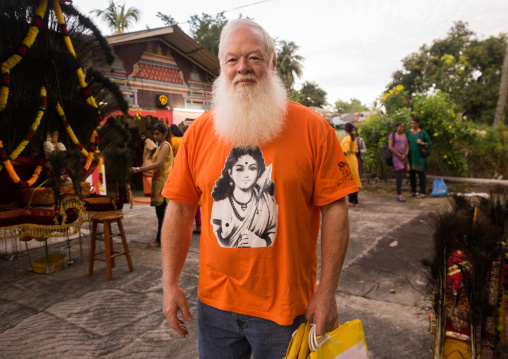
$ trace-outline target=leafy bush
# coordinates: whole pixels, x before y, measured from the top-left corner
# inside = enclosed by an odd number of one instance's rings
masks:
[[[462,150],[470,168],[470,173],[477,177],[496,178],[502,175],[504,179],[508,179],[508,148],[507,144],[508,134],[508,127],[499,124],[494,130],[491,126],[481,125],[476,128],[472,125],[470,132],[475,132],[471,136],[474,140],[469,143],[467,147]]]
[[[470,142],[470,131],[464,131],[464,125],[463,121],[457,119],[455,112],[455,105],[450,99],[448,94],[441,92],[430,95],[417,94],[414,99],[413,115],[420,119],[420,127],[428,132],[432,142],[431,156],[427,160],[427,167],[430,172],[441,175],[444,174],[464,176],[467,172],[468,168],[466,160],[462,153],[460,143]]]

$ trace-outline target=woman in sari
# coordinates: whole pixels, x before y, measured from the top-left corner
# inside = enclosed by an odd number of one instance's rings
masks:
[[[341,143],[341,147],[343,151],[345,156],[358,188],[362,188],[358,167],[358,162],[356,154],[359,152],[357,144],[355,137],[354,126],[350,123],[346,123],[345,127],[346,135]],[[348,197],[348,205],[358,207],[358,190],[356,193],[351,193]]]
[[[216,182],[212,192],[214,203],[212,207],[211,224],[220,246],[231,248],[263,247],[272,245],[276,235],[278,212],[278,206],[273,197],[274,191],[274,184],[271,178],[271,165],[267,167],[259,147],[235,147],[231,151],[219,178]]]

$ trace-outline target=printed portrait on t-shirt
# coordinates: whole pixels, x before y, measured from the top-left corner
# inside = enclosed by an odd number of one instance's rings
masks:
[[[220,246],[230,248],[245,248],[273,246],[276,235],[278,220],[278,206],[274,198],[274,183],[271,177],[272,165],[266,166],[263,155],[259,147],[251,147],[239,146],[232,149],[225,162],[221,175],[217,180],[211,194],[214,202],[212,208],[211,221],[214,233]]]

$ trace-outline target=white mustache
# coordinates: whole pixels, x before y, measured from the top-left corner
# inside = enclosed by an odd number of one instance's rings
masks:
[[[235,84],[241,81],[248,80],[252,80],[257,82],[257,77],[253,74],[249,74],[245,75],[238,75],[234,78],[233,83],[235,83]]]

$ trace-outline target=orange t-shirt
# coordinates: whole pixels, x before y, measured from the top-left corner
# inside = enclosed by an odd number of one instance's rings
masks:
[[[320,223],[320,206],[328,204],[358,190],[334,131],[322,117],[302,105],[288,102],[288,113],[283,133],[271,143],[246,152],[228,142],[214,136],[213,111],[201,115],[187,130],[162,194],[171,200],[186,204],[202,203],[202,227],[200,245],[200,267],[198,295],[201,302],[219,309],[268,319],[282,325],[292,324],[294,317],[303,314],[316,288],[318,235]],[[244,233],[251,233],[264,240],[265,247],[240,248]]]

